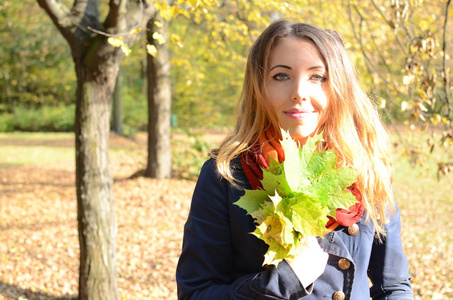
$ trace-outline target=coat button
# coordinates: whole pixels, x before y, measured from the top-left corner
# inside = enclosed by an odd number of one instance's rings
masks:
[[[342,258],[338,261],[338,265],[340,269],[345,270],[349,269],[351,265],[351,263],[348,259]]]
[[[360,230],[358,225],[356,224],[354,224],[348,227],[348,232],[350,235],[355,236],[357,233],[358,235],[359,230]]]
[[[338,291],[334,293],[332,299],[335,300],[343,300],[345,299],[345,295],[344,292],[340,291]]]

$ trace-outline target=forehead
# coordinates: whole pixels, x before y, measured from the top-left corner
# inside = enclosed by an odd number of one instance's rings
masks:
[[[271,50],[269,57],[269,68],[271,68],[276,64],[282,64],[290,66],[297,66],[299,65],[311,67],[313,65],[317,65],[321,66],[325,68],[324,60],[320,52],[315,44],[310,40],[291,37],[287,37],[280,40],[275,44]]]

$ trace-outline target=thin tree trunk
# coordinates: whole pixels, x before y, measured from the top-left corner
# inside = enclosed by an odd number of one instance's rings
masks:
[[[113,93],[112,102],[112,125],[111,130],[115,132],[120,135],[124,134],[123,133],[123,127],[122,100],[122,94],[121,90],[122,84],[122,73],[120,69],[116,78],[115,88]]]
[[[154,57],[148,54],[147,56],[148,100],[149,119],[148,126],[148,163],[145,175],[152,178],[162,179],[171,177],[171,141],[170,137],[171,107],[170,63],[167,43],[159,45],[158,41],[153,39],[152,34],[157,31],[166,39],[167,38],[168,22],[162,19],[157,13],[155,17],[148,22],[147,31],[148,43],[155,46],[158,54]],[[158,29],[153,22],[158,21],[164,26]]]
[[[445,116],[447,119],[449,124],[448,127],[453,130],[453,125],[451,112],[452,112],[453,107],[451,107],[450,95],[451,91],[450,76],[448,73],[447,60],[448,55],[447,54],[447,29],[448,19],[450,15],[449,10],[450,5],[452,0],[448,0],[446,4],[445,10],[445,16],[443,28],[442,54],[442,67],[441,71],[442,75],[445,94],[445,101],[446,111]]]

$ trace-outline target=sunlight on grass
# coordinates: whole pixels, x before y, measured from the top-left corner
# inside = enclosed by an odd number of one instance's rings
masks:
[[[0,167],[33,165],[38,164],[66,161],[73,164],[75,163],[75,158],[74,133],[38,133],[16,132],[14,133],[0,133]],[[145,145],[130,146],[125,150],[121,143],[110,146],[110,151],[112,161],[117,157],[123,158],[130,155],[131,148],[142,148],[146,149]],[[127,139],[122,137],[117,137],[117,139]],[[147,155],[142,155],[145,159]]]
[[[74,160],[75,154],[74,147],[71,146],[73,142],[73,134],[69,133],[30,133],[16,132],[14,133],[0,133],[0,150],[2,154],[0,157],[0,167],[25,165]]]
[[[19,146],[0,146],[2,154],[0,157],[0,167],[14,166],[23,165],[39,164],[51,162],[66,161],[74,160],[75,154],[74,149],[70,148],[51,148],[44,146],[18,147]]]
[[[14,132],[10,133],[0,133],[0,141],[12,139],[15,140],[21,140],[25,139],[33,141],[34,140],[42,141],[58,139],[58,140],[67,139],[73,139],[74,134],[72,133],[49,132],[32,132],[34,133],[26,132]]]

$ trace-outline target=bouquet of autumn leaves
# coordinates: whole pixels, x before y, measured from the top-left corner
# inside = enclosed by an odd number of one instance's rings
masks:
[[[263,169],[262,189],[252,190],[246,190],[244,194],[235,204],[244,209],[254,218],[257,224],[256,229],[253,234],[265,242],[269,247],[265,257],[263,265],[277,265],[282,260],[288,258],[294,258],[302,239],[309,236],[323,236],[327,231],[325,226],[328,221],[327,215],[335,218],[335,213],[338,208],[346,209],[358,202],[355,196],[345,189],[357,180],[356,171],[349,167],[337,167],[337,156],[332,148],[326,151],[316,151],[317,145],[322,139],[321,134],[307,140],[306,144],[302,148],[298,146],[288,133],[282,130],[282,139],[281,144],[284,150],[285,156],[284,162],[280,163],[272,158],[269,164],[269,169]]]

